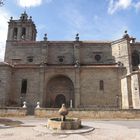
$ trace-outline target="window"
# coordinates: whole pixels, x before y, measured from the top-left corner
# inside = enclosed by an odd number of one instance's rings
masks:
[[[64,61],[64,56],[58,56],[58,61],[61,63],[65,62]]]
[[[28,56],[27,59],[28,62],[33,62],[33,56]]]
[[[24,39],[25,39],[26,32],[26,28],[24,26],[22,29],[21,38]]]
[[[13,33],[13,39],[17,39],[18,29],[16,28],[14,28]]]
[[[27,79],[22,79],[21,88],[21,93],[26,94],[27,90]]]
[[[100,86],[100,90],[104,90],[104,81],[102,80],[100,80],[99,85]]]
[[[138,66],[140,62],[139,57],[139,53],[136,51],[135,50],[132,54],[132,65],[134,66]]]
[[[98,61],[102,60],[101,59],[101,55],[97,54],[95,56],[95,60]]]

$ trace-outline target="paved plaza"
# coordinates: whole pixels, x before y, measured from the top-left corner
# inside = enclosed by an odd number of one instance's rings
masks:
[[[92,120],[82,120],[82,125],[85,126],[92,127],[96,128],[93,131],[86,133],[64,134],[66,133],[60,134],[54,133],[50,133],[46,129],[46,132],[42,131],[41,132],[41,127],[45,127],[44,125],[48,124],[47,123],[47,119],[43,118],[36,118],[32,116],[27,116],[29,117],[19,118],[0,118],[0,140],[48,140],[60,140],[58,139],[65,140],[140,140],[140,120],[123,120],[119,121],[119,120],[114,121],[106,120],[102,121]],[[39,128],[40,126],[40,130],[38,132],[36,128]]]

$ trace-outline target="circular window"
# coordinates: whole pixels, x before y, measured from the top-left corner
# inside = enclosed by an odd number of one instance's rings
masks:
[[[96,56],[95,54],[95,59],[96,61],[100,61],[101,59],[101,57],[98,53]]]
[[[63,62],[63,58],[59,58],[59,62]]]

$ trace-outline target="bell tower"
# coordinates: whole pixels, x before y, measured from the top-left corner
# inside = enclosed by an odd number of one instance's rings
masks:
[[[23,42],[23,40],[34,41],[36,40],[36,36],[37,32],[36,27],[33,21],[32,22],[32,18],[31,15],[28,19],[28,16],[25,10],[24,13],[21,14],[20,19],[16,20],[15,19],[14,21],[12,16],[9,22],[8,21],[9,25],[8,28],[8,32],[7,41],[14,41],[12,40],[18,41],[22,40]]]

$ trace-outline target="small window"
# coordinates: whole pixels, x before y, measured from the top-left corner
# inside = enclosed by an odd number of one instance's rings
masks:
[[[33,62],[33,56],[28,56],[27,59],[28,62]]]
[[[100,86],[100,90],[104,90],[104,81],[102,80],[100,80],[99,85]]]
[[[22,94],[26,94],[27,90],[27,79],[23,79],[21,85],[21,92]]]
[[[96,61],[100,61],[101,59],[101,55],[97,54],[96,56],[95,54],[95,59]]]

